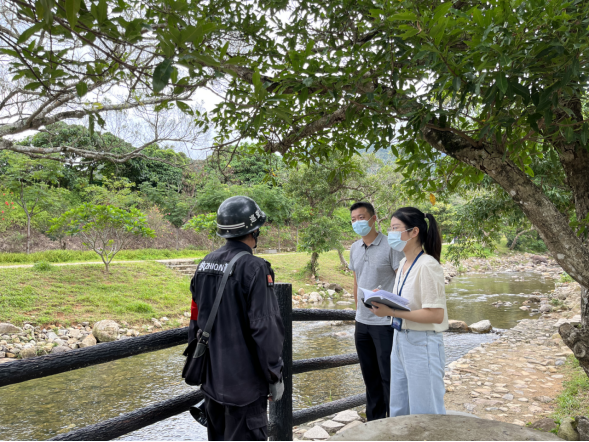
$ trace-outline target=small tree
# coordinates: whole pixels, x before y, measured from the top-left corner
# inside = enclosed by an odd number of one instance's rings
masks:
[[[63,175],[63,167],[59,162],[50,160],[36,160],[23,155],[10,152],[3,152],[0,157],[0,185],[14,194],[14,203],[22,208],[26,216],[26,254],[30,252],[31,225],[33,218],[46,208],[51,206],[61,197],[61,192],[54,187],[58,184],[58,178]]]
[[[52,220],[52,226],[50,232],[65,228],[68,235],[80,235],[83,239],[83,243],[86,247],[99,255],[105,265],[106,273],[109,273],[109,265],[118,252],[127,246],[130,240],[135,236],[151,237],[155,235],[154,231],[147,227],[146,218],[138,209],[132,208],[126,210],[112,206],[96,205],[86,203],[65,213],[61,216]]]

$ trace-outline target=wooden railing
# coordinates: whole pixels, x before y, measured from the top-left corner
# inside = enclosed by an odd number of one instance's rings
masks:
[[[311,309],[292,309],[292,284],[277,283],[275,289],[285,327],[285,339],[283,350],[285,391],[282,400],[270,403],[270,414],[269,433],[274,440],[284,441],[293,439],[292,427],[367,403],[366,396],[361,394],[334,401],[293,412],[292,394],[293,390],[293,375],[313,371],[355,364],[359,362],[356,353],[292,361],[292,321],[354,320],[355,311]],[[96,346],[73,350],[65,353],[12,361],[0,365],[0,387],[82,368],[140,354],[159,350],[187,343],[188,327],[149,334],[132,339],[103,343]],[[111,440],[131,432],[184,412],[202,400],[203,394],[199,389],[104,421],[55,436],[52,440]]]

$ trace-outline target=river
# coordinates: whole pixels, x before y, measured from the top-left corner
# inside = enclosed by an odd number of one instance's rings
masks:
[[[0,440],[40,440],[113,417],[153,403],[171,398],[192,388],[185,385],[180,377],[183,347],[176,347],[0,388]],[[456,277],[446,288],[449,317],[471,323],[488,318],[496,329],[512,328],[519,320],[533,316],[519,309],[523,300],[534,291],[546,292],[555,288],[552,280],[545,281],[539,275],[521,273],[492,275],[472,275]],[[294,409],[300,409],[363,392],[363,383],[358,365],[299,374],[294,377]],[[332,326],[327,322],[293,323],[293,347],[294,359],[300,359],[354,352],[353,325]],[[121,437],[122,440],[206,440],[206,430],[195,422],[187,412]],[[479,335],[445,333],[447,364],[481,343],[496,339],[496,334]],[[497,301],[519,301],[516,306],[495,308],[490,303]],[[313,307],[320,308],[345,308],[350,306],[326,302]]]

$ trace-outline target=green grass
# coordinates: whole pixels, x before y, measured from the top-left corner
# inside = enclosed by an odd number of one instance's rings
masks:
[[[100,261],[100,257],[95,252],[89,251],[59,250],[49,250],[51,251],[37,252],[29,254],[21,253],[0,253],[0,265],[15,264],[32,264],[38,262],[56,263],[77,262]],[[118,253],[115,257],[115,261],[144,260],[167,259],[182,258],[202,258],[208,253],[207,251],[188,249],[177,250],[161,249],[140,249],[136,250],[124,250]]]
[[[552,416],[559,422],[566,417],[585,416],[589,415],[589,379],[579,364],[578,360],[572,355],[568,357],[563,374],[564,374],[563,390],[556,399],[557,406]]]
[[[9,322],[17,324],[27,321],[34,321],[42,325],[54,324],[58,323],[66,325],[83,321],[93,322],[104,319],[137,323],[149,322],[152,317],[168,316],[171,320],[174,316],[177,322],[183,318],[182,313],[190,310],[189,278],[179,276],[173,271],[158,263],[147,262],[143,263],[112,264],[110,274],[104,274],[104,265],[88,265],[55,267],[49,272],[40,272],[32,268],[1,269],[2,281],[0,288],[0,322]]]
[[[574,282],[573,278],[568,274],[565,272],[560,275],[560,282],[563,283],[567,283]]]
[[[295,293],[300,288],[304,288],[306,292],[310,292],[310,287],[306,287],[305,284],[314,284],[309,274],[305,269],[306,265],[310,260],[310,254],[304,253],[291,253],[283,255],[275,255],[269,254],[259,255],[270,262],[275,272],[277,282],[287,282],[292,283]],[[353,276],[352,272],[344,272],[341,267],[338,255],[336,251],[331,251],[320,255],[319,260],[319,268],[318,275],[320,280],[332,283],[337,283],[350,292],[352,291],[353,285]],[[344,251],[344,256],[349,262],[349,251]]]

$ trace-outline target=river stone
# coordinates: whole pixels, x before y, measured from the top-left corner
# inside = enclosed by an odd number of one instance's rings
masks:
[[[82,336],[82,332],[78,329],[74,329],[70,331],[69,336],[74,339],[78,339]]]
[[[25,359],[35,357],[37,356],[36,350],[34,347],[31,347],[23,349],[20,353],[21,357],[23,359]]]
[[[81,349],[82,348],[93,346],[97,344],[96,338],[92,335],[89,335],[85,337],[79,345]]]
[[[569,418],[564,418],[561,423],[558,431],[557,436],[564,440],[571,441],[579,441],[580,439],[579,434],[574,426],[574,420]]]
[[[329,438],[329,434],[322,427],[317,425],[303,434],[303,438],[306,439],[314,439],[325,440]]]
[[[314,303],[318,303],[322,301],[323,299],[321,295],[317,292],[311,292],[309,296],[309,300],[307,301]]]
[[[58,347],[53,347],[51,351],[51,354],[59,354],[64,353],[70,351],[70,348],[66,346],[56,346]]]
[[[109,342],[117,340],[119,332],[119,325],[115,321],[109,320],[103,320],[94,324],[93,331],[94,336],[98,342]]]
[[[0,334],[5,334],[22,333],[23,331],[22,329],[13,325],[9,323],[0,323]]]
[[[330,420],[328,420],[324,422],[319,425],[326,430],[326,431],[331,432],[338,430],[346,426],[342,423],[337,422]]]
[[[448,320],[448,331],[462,333],[468,333],[469,329],[467,324],[463,321],[455,320]]]
[[[550,418],[545,418],[537,421],[531,424],[530,427],[531,428],[541,431],[547,432],[551,432],[553,430],[557,428],[557,424],[555,423],[554,419]]]
[[[403,441],[446,440],[471,441],[476,440],[501,440],[530,441],[561,440],[552,433],[545,433],[522,426],[473,417],[450,415],[409,415],[372,421],[335,435],[329,440],[358,440],[365,441],[380,440]]]
[[[353,410],[346,410],[339,413],[332,419],[333,421],[342,423],[346,424],[356,420],[360,420],[360,416],[359,416],[358,412],[357,412]]]
[[[580,441],[585,441],[589,440],[589,421],[586,417],[580,416],[575,417],[575,421],[577,425],[577,431],[580,437]]]
[[[483,320],[478,322],[477,322],[469,326],[469,330],[473,333],[477,333],[480,334],[484,333],[488,333],[492,330],[492,326],[490,321],[488,320]]]
[[[552,306],[547,304],[543,304],[545,305],[540,306],[539,310],[541,313],[545,313],[550,312],[553,310]]]

